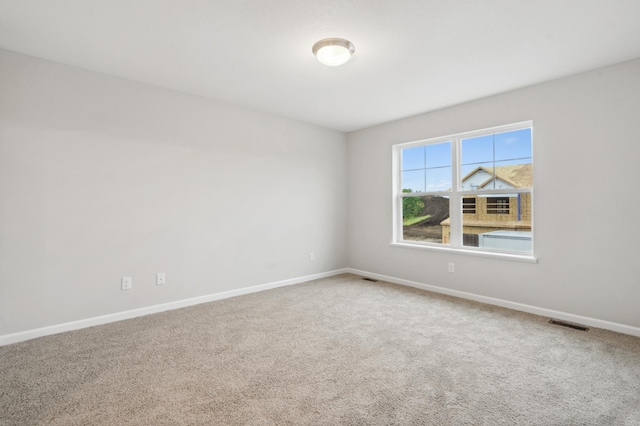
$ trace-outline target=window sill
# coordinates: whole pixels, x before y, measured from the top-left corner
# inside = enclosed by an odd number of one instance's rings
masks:
[[[444,247],[428,245],[404,243],[405,242],[392,242],[390,246],[408,249],[412,249],[432,251],[443,253],[448,253],[488,258],[529,263],[536,263],[538,262],[537,258],[532,256],[507,253],[490,252],[448,247]]]

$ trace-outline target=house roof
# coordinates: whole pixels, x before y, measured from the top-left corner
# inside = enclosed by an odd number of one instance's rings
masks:
[[[517,188],[532,186],[532,163],[527,164],[521,164],[495,167],[495,178],[499,179]],[[476,173],[481,170],[492,176],[481,184],[479,186],[481,189],[494,179],[493,176],[493,172],[490,168],[479,166],[463,177],[463,182],[467,180]]]

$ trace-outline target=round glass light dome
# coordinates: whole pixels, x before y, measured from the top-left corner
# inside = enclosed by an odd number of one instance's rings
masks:
[[[338,66],[347,62],[355,51],[355,46],[350,41],[339,38],[330,38],[321,40],[314,44],[312,51],[319,61],[323,64],[329,66]]]

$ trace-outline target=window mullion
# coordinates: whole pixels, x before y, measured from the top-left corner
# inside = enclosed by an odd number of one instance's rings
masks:
[[[461,210],[460,199],[458,195],[460,188],[458,180],[461,172],[460,169],[460,138],[453,138],[451,144],[452,166],[452,185],[449,202],[450,208],[450,245],[453,247],[462,247],[462,242]]]

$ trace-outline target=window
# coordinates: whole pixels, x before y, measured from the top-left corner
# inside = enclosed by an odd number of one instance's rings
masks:
[[[472,198],[466,197],[462,199],[463,213],[468,214],[475,214],[476,212],[476,198]]]
[[[428,248],[523,255],[533,257],[533,224],[532,219],[533,185],[532,122],[512,125],[397,145],[393,146],[394,166],[394,243]]]
[[[487,214],[509,214],[509,197],[487,197]]]

